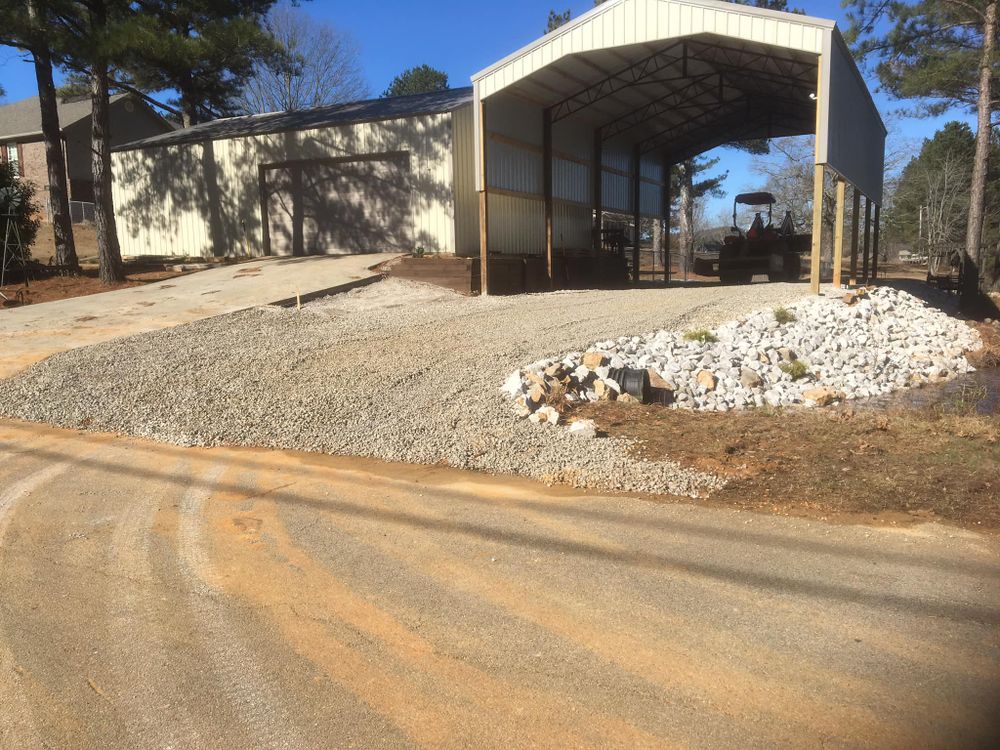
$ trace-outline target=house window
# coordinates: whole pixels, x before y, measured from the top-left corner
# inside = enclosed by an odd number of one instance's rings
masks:
[[[15,176],[21,177],[21,171],[18,158],[18,151],[16,143],[9,143],[4,146],[6,152],[5,157],[6,155],[5,161],[12,163],[15,175]]]

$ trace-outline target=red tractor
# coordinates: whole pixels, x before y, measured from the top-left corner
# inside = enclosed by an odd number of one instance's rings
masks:
[[[765,192],[738,194],[734,199],[733,224],[730,234],[724,238],[717,260],[702,257],[695,259],[695,274],[707,276],[718,276],[723,284],[749,284],[754,275],[766,273],[770,281],[797,281],[801,273],[801,254],[811,248],[811,234],[796,234],[791,212],[787,210],[780,226],[775,228],[773,224],[773,205],[777,202],[772,194]],[[755,216],[746,232],[741,231],[736,223],[739,205],[760,209],[766,206],[767,220],[762,219],[763,210],[755,210]]]

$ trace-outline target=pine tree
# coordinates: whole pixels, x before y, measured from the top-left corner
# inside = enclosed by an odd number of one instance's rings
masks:
[[[973,307],[981,301],[983,292],[1000,287],[1000,262],[995,248],[984,250],[987,181],[990,170],[992,130],[999,124],[996,119],[1000,104],[1000,99],[994,95],[1000,74],[997,46],[999,0],[920,0],[914,3],[895,0],[844,0],[850,9],[851,28],[848,36],[858,56],[877,60],[876,71],[883,88],[896,98],[918,100],[917,114],[939,114],[954,107],[964,107],[976,112],[975,152],[970,180],[969,206],[964,245],[963,271],[964,275],[963,304]]]
[[[35,70],[46,159],[48,187],[48,203],[52,224],[57,264],[76,269],[78,265],[69,207],[68,183],[58,115],[56,92],[53,77],[53,32],[48,28],[52,18],[51,7],[59,4],[50,0],[29,0],[21,5],[11,5],[0,8],[0,44],[17,47],[31,54]]]
[[[445,90],[449,88],[448,74],[425,64],[408,69],[396,76],[382,95],[384,97],[403,96]]]
[[[569,22],[571,19],[571,11],[568,9],[560,13],[553,10],[549,11],[546,28],[544,32],[546,34],[550,33]]]
[[[712,176],[704,174],[718,165],[719,158],[696,157],[675,165],[670,175],[671,187],[671,195],[676,196],[679,234],[679,250],[688,259],[693,258],[695,233],[694,220],[695,206],[697,201],[707,196],[719,197],[723,195],[722,185],[729,172]]]
[[[174,104],[181,110],[183,127],[235,112],[243,82],[252,76],[255,64],[270,64],[284,55],[281,46],[266,28],[265,16],[277,0],[144,0],[140,4],[141,11],[130,18],[128,26],[129,44],[120,62],[138,89],[154,92],[172,90],[179,94]]]

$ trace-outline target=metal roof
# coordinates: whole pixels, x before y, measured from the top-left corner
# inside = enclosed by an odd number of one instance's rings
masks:
[[[555,123],[567,118],[601,133],[603,139],[620,138],[637,145],[642,153],[656,153],[675,163],[720,145],[736,141],[816,133],[818,162],[829,164],[880,201],[884,126],[863,80],[832,21],[715,0],[610,0],[472,76],[477,100],[488,107],[499,94],[511,95],[544,109]]]
[[[473,98],[473,88],[465,87],[421,94],[367,100],[307,109],[260,114],[219,119],[195,125],[188,128],[124,144],[113,150],[122,151],[149,147],[174,145],[232,138],[387,120],[431,114],[442,114],[471,103]]]
[[[13,140],[41,135],[42,129],[39,99],[35,96],[5,105],[0,105],[0,140]],[[89,95],[71,101],[59,102],[57,106],[60,127],[63,129],[90,116],[91,112],[91,101]],[[128,94],[117,94],[110,98],[113,102]]]

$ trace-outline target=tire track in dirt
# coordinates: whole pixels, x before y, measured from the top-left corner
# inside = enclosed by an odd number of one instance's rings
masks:
[[[202,742],[187,707],[169,703],[169,697],[186,693],[169,666],[172,656],[164,641],[159,610],[163,605],[154,594],[159,584],[150,559],[150,549],[154,525],[160,502],[176,491],[174,484],[162,484],[138,495],[122,509],[112,536],[107,558],[107,572],[124,581],[115,598],[108,603],[108,624],[110,645],[113,650],[110,661],[111,670],[121,690],[115,692],[125,707],[123,719],[136,747],[154,747],[189,748],[202,746]],[[167,474],[184,476],[189,470],[188,462],[180,461],[167,468]]]
[[[815,699],[802,696],[801,691],[808,697],[833,689],[838,695],[850,695],[852,702],[872,707],[851,718],[851,726],[883,727],[886,722],[883,703],[891,694],[892,685],[876,674],[853,675],[820,667],[797,651],[777,651],[758,639],[740,655],[747,678],[755,680],[773,694],[773,684],[796,684],[794,693],[785,698],[800,705],[813,703]],[[509,514],[514,511],[536,528],[548,528],[558,539],[624,554],[629,552],[628,542],[637,543],[636,530],[630,528],[626,534],[614,534],[613,524],[583,526],[546,511],[557,503],[514,497],[497,498],[482,492],[473,497],[463,496],[461,500]],[[891,707],[906,713],[926,713],[958,727],[979,725],[985,731],[982,717],[974,711],[955,706],[941,696],[911,693]],[[712,590],[714,598],[724,599],[742,607],[760,606],[759,593],[737,584],[706,580],[691,580],[684,583]],[[731,650],[733,638],[742,637],[731,628],[721,628],[702,622],[696,631],[699,651],[718,654]],[[795,620],[805,629],[821,627],[833,630],[833,625],[773,596],[765,605],[769,609],[780,609],[786,622]],[[690,623],[667,608],[656,607],[655,618],[657,626],[686,633]],[[604,591],[594,590],[590,595],[607,611],[627,604],[607,599]],[[582,577],[581,586],[607,588],[607,582]],[[632,605],[637,604],[638,582],[634,581],[628,595]],[[871,630],[869,634],[875,642],[884,640],[884,631]],[[648,577],[649,572],[641,568],[633,572],[633,576]],[[827,704],[817,702],[811,707],[814,712],[823,710]],[[660,545],[666,541],[661,535],[654,541]],[[986,676],[985,665],[980,664],[980,675]],[[690,650],[673,643],[675,650]],[[845,704],[840,710],[852,710]]]
[[[0,747],[21,748],[28,750],[45,747],[35,723],[31,706],[22,687],[22,682],[25,678],[13,655],[7,646],[4,634],[0,631],[0,707]],[[0,494],[0,560],[5,535],[18,505],[22,500],[68,470],[73,462],[66,461],[47,466],[25,477]]]
[[[532,586],[532,594],[526,597],[523,584],[488,572],[468,561],[482,558],[473,549],[459,556],[428,535],[426,530],[406,524],[405,516],[424,522],[450,524],[455,520],[436,508],[433,496],[425,496],[418,515],[413,508],[413,493],[391,491],[366,494],[367,508],[356,506],[362,513],[351,513],[354,503],[330,503],[330,510],[338,526],[405,563],[468,594],[479,597],[592,652],[657,687],[676,699],[684,698],[722,717],[744,717],[755,724],[755,731],[769,733],[769,741],[781,745],[789,743],[809,744],[820,741],[824,735],[837,736],[847,727],[867,727],[868,743],[890,742],[892,746],[918,746],[921,738],[904,727],[893,727],[894,734],[888,738],[878,716],[851,707],[813,701],[797,690],[764,676],[744,674],[727,665],[707,662],[704,654],[693,655],[680,652],[673,643],[650,633],[635,635],[595,608],[587,608],[587,620],[577,617],[580,603],[564,593]],[[396,535],[412,538],[408,545],[386,544],[380,534],[372,534],[364,526],[376,513],[403,521],[397,525],[389,521]],[[788,733],[773,731],[781,724],[788,726]],[[780,722],[766,720],[775,714],[780,714]],[[406,557],[399,556],[402,548],[408,553]],[[756,715],[746,717],[748,708]],[[684,576],[683,569],[673,573]]]
[[[205,506],[226,468],[223,464],[217,462],[208,466],[185,491],[180,502],[177,535],[177,553],[187,592],[188,603],[199,624],[199,638],[209,656],[211,667],[221,684],[224,695],[232,706],[234,715],[244,733],[249,747],[297,750],[306,746],[283,706],[280,689],[269,680],[249,645],[239,635],[239,627],[229,609],[219,575],[209,559],[206,534]]]
[[[429,747],[491,746],[497,739],[495,722],[516,716],[517,735],[536,747],[605,747],[611,741],[634,747],[665,747],[663,741],[613,717],[538,688],[510,683],[444,653],[389,613],[357,593],[294,542],[278,516],[274,501],[260,497],[246,513],[235,516],[223,509],[214,522],[217,538],[233,552],[236,568],[258,571],[255,577],[233,576],[230,584],[238,594],[269,608],[295,647],[378,711],[401,727],[416,744]],[[361,634],[374,648],[374,653],[359,652],[357,646],[339,641],[330,624]],[[234,544],[234,529],[258,529],[244,544]],[[279,487],[284,478],[277,477],[264,483]],[[256,543],[265,538],[268,545]]]

